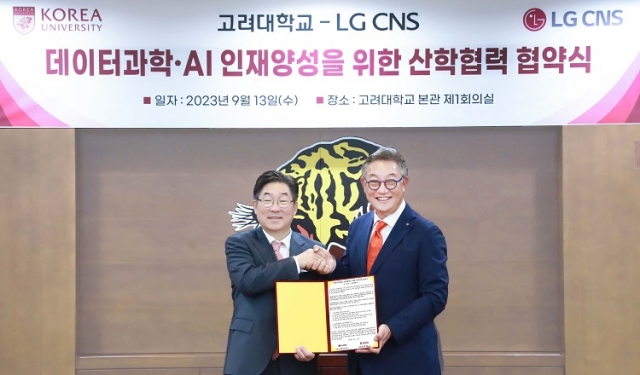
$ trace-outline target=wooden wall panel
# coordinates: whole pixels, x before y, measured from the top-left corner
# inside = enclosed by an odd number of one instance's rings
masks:
[[[640,208],[637,161],[640,136],[639,125],[624,126],[570,127],[562,128],[562,226],[556,226],[554,213],[556,181],[554,167],[535,167],[553,165],[558,139],[556,129],[418,129],[389,132],[382,129],[358,131],[363,137],[399,147],[410,163],[413,189],[407,192],[411,204],[444,227],[450,247],[451,298],[440,324],[448,371],[495,374],[496,368],[475,361],[469,366],[451,361],[452,355],[466,349],[484,358],[505,347],[534,348],[561,354],[566,339],[566,375],[630,373],[640,366],[633,350],[639,346],[640,331],[637,318],[640,257],[637,232]],[[246,132],[232,131],[218,144],[199,132],[187,143],[192,150],[181,158],[175,155],[176,131],[149,131],[156,134],[149,146],[147,131],[97,131],[92,139],[79,140],[78,174],[88,179],[79,182],[81,225],[78,236],[86,242],[78,287],[84,305],[78,307],[78,341],[94,352],[111,352],[119,346],[137,350],[141,347],[108,336],[112,318],[120,322],[123,333],[137,324],[126,325],[126,318],[108,317],[119,308],[126,312],[138,299],[111,291],[103,283],[130,288],[148,306],[169,301],[159,293],[140,293],[145,281],[123,282],[133,280],[122,265],[160,265],[154,271],[183,258],[183,267],[220,261],[203,251],[202,244],[229,234],[229,228],[205,227],[202,220],[185,217],[185,211],[205,215],[198,204],[174,205],[171,188],[154,187],[154,177],[120,182],[124,205],[104,190],[119,173],[114,165],[136,174],[167,169],[176,175],[184,163],[192,164],[197,172],[206,170],[211,162],[218,162],[217,174],[226,176],[226,182],[239,187],[230,200],[246,201],[246,175],[256,175],[268,165],[278,166],[283,157],[266,155],[263,160],[223,163],[210,157],[211,143],[225,154],[246,140]],[[0,374],[66,374],[73,370],[74,334],[74,246],[74,130],[0,130],[0,174],[4,183],[0,198],[0,258]],[[530,307],[528,315],[496,315],[510,327],[518,326],[525,343],[506,334],[508,330],[477,314],[514,310],[512,305]],[[176,290],[168,292],[184,303],[182,294],[212,298],[228,298],[228,284],[217,293],[203,288]],[[565,323],[557,315],[561,295],[550,286],[563,279],[552,268],[564,263]],[[228,322],[207,304],[205,312],[195,303],[186,307],[190,317],[213,312],[212,322],[225,331]],[[484,274],[464,275],[475,270],[512,274],[520,270],[518,283],[504,284]],[[561,365],[531,365],[503,366],[519,373],[557,370]],[[282,153],[290,156],[313,136],[295,134]],[[564,228],[564,262],[558,262],[554,250],[538,251],[557,247],[557,227]],[[214,360],[205,360],[199,372],[218,374],[223,352]],[[161,218],[148,224],[138,219],[136,210],[146,205],[145,210]],[[536,325],[549,324],[564,328],[565,338],[551,329],[530,335]],[[283,136],[276,131],[260,135],[267,142],[276,142]],[[349,134],[339,130],[326,130],[321,137],[328,139]],[[517,207],[511,214],[490,215],[496,206],[500,210],[507,206]],[[218,347],[204,335],[192,342],[211,348]],[[108,206],[131,212],[116,221]],[[135,139],[136,148],[120,144],[123,134]],[[133,246],[103,246],[119,238]],[[514,154],[523,157],[511,167],[507,166]],[[231,173],[240,164],[248,171],[244,174]],[[205,205],[218,203],[209,195],[205,195]],[[162,182],[180,187],[179,178]],[[178,340],[177,349],[194,345]],[[134,318],[144,322],[150,310]],[[221,187],[205,177],[205,185]],[[230,313],[223,303],[221,315]],[[226,284],[216,277],[212,283]],[[540,285],[536,280],[551,280]],[[479,305],[465,312],[469,305]]]
[[[174,353],[170,354],[126,354],[98,355],[78,356],[76,368],[79,370],[106,369],[141,369],[164,368],[214,368],[223,367],[224,361],[224,354],[212,353]]]
[[[455,367],[445,369],[444,375],[565,375],[563,367],[524,367],[526,368],[518,367]]]
[[[563,127],[563,162],[564,256],[566,371],[568,375],[635,374],[640,368],[640,357],[636,354],[640,345],[640,272],[640,170],[634,168],[635,146],[640,137],[640,125],[569,127]]]
[[[533,374],[556,375],[564,375],[564,356],[557,353],[479,352],[449,352],[444,355],[445,368],[444,375],[457,374],[481,375],[490,374],[529,375]],[[346,368],[346,357],[341,354],[327,354],[319,357],[319,365],[322,371],[319,375],[348,375]]]
[[[259,164],[250,146],[259,140],[266,142],[264,149],[278,141],[282,149],[286,149],[285,141],[304,145],[317,141],[317,132],[302,131],[296,136],[280,139],[276,133],[267,130],[256,139],[245,136],[252,131],[162,130],[80,130],[78,134],[78,270],[78,352],[80,356],[120,353],[130,354],[153,353],[213,353],[224,354],[231,313],[231,293],[224,253],[224,240],[234,232],[228,212],[234,209],[237,202],[251,203],[251,190],[256,177],[266,169],[275,168],[282,162],[277,155],[261,155]],[[291,144],[290,154],[296,151]]]
[[[527,352],[446,352],[444,358],[446,371],[454,372],[459,371],[468,372],[475,368],[481,374],[488,369],[498,369],[498,371],[506,371],[510,374],[521,374],[525,375],[547,370],[549,374],[555,374],[564,368],[564,355],[557,353]],[[199,368],[202,375],[222,374],[223,356],[216,354],[192,354],[123,355],[101,356],[80,356],[77,361],[78,371],[101,370],[136,369],[140,370],[178,368],[188,369]],[[320,354],[318,362],[320,369],[320,375],[347,375],[346,366],[346,354]]]
[[[78,368],[82,370],[123,368],[121,358],[133,358],[135,368],[150,368],[139,362],[141,354],[161,359],[162,353],[176,354],[170,365],[190,367],[180,356],[213,355],[200,368],[218,369],[222,364],[231,309],[230,286],[224,260],[224,239],[233,232],[228,214],[236,202],[251,203],[251,189],[258,173],[278,167],[303,148],[320,141],[331,141],[344,136],[358,136],[375,142],[398,147],[408,161],[411,179],[407,194],[408,204],[441,226],[449,244],[450,296],[448,308],[438,319],[446,359],[457,353],[476,352],[481,359],[451,365],[455,367],[563,367],[563,360],[549,364],[545,360],[507,364],[482,361],[497,352],[527,353],[547,353],[551,356],[562,355],[563,346],[560,181],[560,128],[543,127],[539,128],[504,128],[309,130],[274,129],[264,130],[82,130],[78,132]]]
[[[201,375],[200,369],[124,369],[120,370],[81,370],[77,372],[77,375]]]
[[[0,191],[0,375],[28,375],[73,374],[75,367],[75,167],[74,130],[60,129],[0,129],[0,180],[2,184]]]
[[[491,351],[542,352],[562,353],[563,349],[563,312],[561,198],[561,129],[557,127],[503,127],[497,128],[368,129],[357,134],[382,144],[396,146],[407,160],[411,179],[406,194],[408,203],[415,209],[438,224],[445,234],[449,250],[450,292],[447,308],[437,320],[444,352]],[[327,130],[322,132],[323,140],[349,135],[349,131]]]
[[[223,369],[221,368],[215,369],[217,368],[204,368],[200,369],[200,375],[223,375]]]

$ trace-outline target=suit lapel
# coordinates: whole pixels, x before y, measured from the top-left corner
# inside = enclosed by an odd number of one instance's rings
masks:
[[[363,222],[362,225],[366,230],[361,230],[355,237],[352,244],[350,244],[350,250],[354,253],[349,255],[353,258],[352,267],[357,267],[352,274],[357,275],[366,275],[366,266],[369,241],[373,227],[374,214],[372,212],[362,217]]]
[[[260,228],[256,228],[253,238],[255,247],[258,251],[258,253],[262,259],[264,264],[276,261],[277,259],[271,245],[268,241],[262,229]],[[305,250],[305,237],[296,232],[292,232],[291,240],[290,242],[289,257],[298,255]]]
[[[296,232],[291,231],[293,232],[292,233],[290,244],[290,257],[293,256],[298,255],[304,251],[304,247],[305,243],[304,237]]]
[[[268,241],[261,227],[259,227],[254,229],[253,242],[254,240],[254,246],[257,250],[258,254],[261,258],[262,262],[261,264],[265,264],[276,261],[277,259],[271,245]]]
[[[383,245],[371,269],[371,274],[374,274],[395,250],[402,239],[410,230],[414,224],[415,212],[407,205],[397,221]]]

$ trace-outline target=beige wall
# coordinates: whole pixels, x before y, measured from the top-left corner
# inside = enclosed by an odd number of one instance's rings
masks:
[[[563,131],[563,201],[566,362],[567,375],[636,374],[640,368],[640,357],[637,353],[640,342],[640,166],[635,163],[639,151],[636,144],[640,138],[640,125],[565,127]]]
[[[226,214],[236,202],[249,203],[253,180],[262,170],[276,168],[301,148],[318,141],[353,135],[398,147],[408,160],[412,178],[407,198],[413,207],[442,226],[449,244],[451,283],[449,306],[438,320],[445,351],[446,375],[551,375],[632,374],[640,365],[632,351],[639,346],[640,329],[637,317],[640,257],[636,227],[640,227],[640,169],[634,169],[640,126],[522,128],[378,129],[346,132],[342,130],[266,131],[238,130],[0,130],[0,178],[5,182],[0,194],[0,313],[0,374],[72,374],[77,367],[77,375],[220,375],[230,308],[229,287],[220,243],[233,232]]]
[[[1,375],[35,375],[72,374],[75,368],[75,153],[73,130],[58,130],[0,129],[0,370]]]

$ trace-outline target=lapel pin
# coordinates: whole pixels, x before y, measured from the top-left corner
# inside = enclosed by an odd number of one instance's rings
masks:
[[[406,226],[409,226],[409,223],[407,221]]]

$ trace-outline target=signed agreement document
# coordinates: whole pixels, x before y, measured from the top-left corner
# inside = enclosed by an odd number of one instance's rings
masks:
[[[375,289],[374,276],[368,276],[330,281],[290,281],[276,282],[276,298],[279,353],[295,353],[296,346],[305,346],[307,350],[317,353],[325,353],[371,347],[377,347],[378,343],[373,341],[377,328]]]

